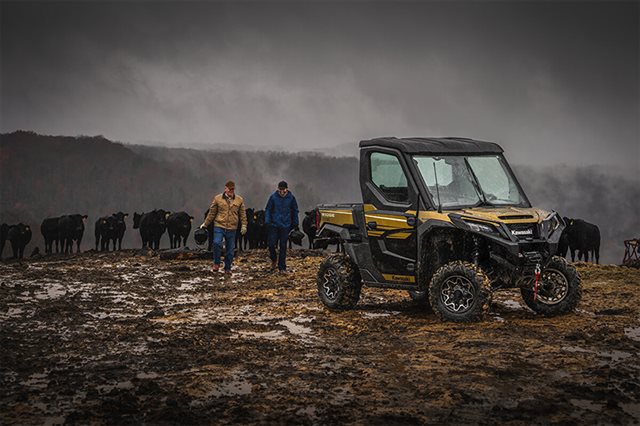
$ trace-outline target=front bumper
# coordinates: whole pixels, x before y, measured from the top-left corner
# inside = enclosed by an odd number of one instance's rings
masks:
[[[491,245],[491,260],[503,267],[518,275],[532,275],[537,264],[543,269],[557,251],[558,246],[563,227],[557,228],[544,238],[543,236],[549,232],[539,223],[521,224],[530,226],[533,230],[529,236],[516,236],[512,231],[513,227],[504,223],[491,223],[492,232],[483,232],[472,229],[463,216],[455,214],[448,215],[456,227],[483,237]]]

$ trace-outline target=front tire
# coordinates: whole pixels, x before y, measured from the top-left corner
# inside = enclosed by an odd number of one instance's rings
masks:
[[[529,280],[529,284],[525,287],[521,289],[521,294],[526,305],[536,313],[547,316],[554,316],[566,314],[574,310],[577,306],[581,298],[581,279],[575,267],[571,265],[563,258],[554,256],[541,273],[538,288],[538,292],[536,300],[534,302],[534,279]]]
[[[432,279],[429,286],[429,298],[432,309],[441,320],[456,322],[470,322],[483,320],[484,310],[488,310],[491,298],[490,281],[484,272],[478,267],[471,263],[462,261],[455,261],[446,264],[437,270]]]
[[[361,290],[361,278],[356,265],[351,260],[347,255],[340,253],[330,255],[324,259],[320,266],[317,276],[318,295],[323,304],[331,309],[342,310],[353,308],[357,303],[359,299]]]

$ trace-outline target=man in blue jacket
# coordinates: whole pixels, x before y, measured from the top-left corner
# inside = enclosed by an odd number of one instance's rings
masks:
[[[286,258],[287,242],[289,233],[293,228],[298,229],[298,214],[299,214],[297,202],[293,194],[289,191],[287,182],[281,181],[278,185],[278,189],[270,197],[265,209],[265,223],[268,227],[268,246],[273,270],[277,265],[279,272],[286,272]],[[279,248],[279,255],[276,254],[276,242],[278,242]]]

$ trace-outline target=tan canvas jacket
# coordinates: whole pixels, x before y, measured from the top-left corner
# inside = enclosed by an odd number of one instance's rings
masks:
[[[213,199],[209,209],[209,212],[204,222],[205,226],[209,226],[213,222],[215,227],[219,227],[228,230],[236,230],[240,219],[242,225],[246,226],[247,222],[246,211],[243,198],[237,194],[233,199],[228,199],[224,197],[224,194],[218,194]]]

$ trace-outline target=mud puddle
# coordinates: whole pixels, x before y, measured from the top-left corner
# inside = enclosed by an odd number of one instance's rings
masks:
[[[264,249],[239,255],[232,277],[211,272],[210,260],[162,260],[126,251],[105,254],[92,253],[34,261],[0,263],[0,424],[45,424],[207,423],[277,424],[453,424],[502,423],[635,424],[640,421],[640,322],[640,271],[626,268],[578,265],[583,278],[583,300],[576,313],[555,319],[538,316],[528,309],[516,291],[496,292],[492,309],[481,323],[465,324],[441,323],[429,310],[411,300],[406,292],[363,288],[361,301],[352,311],[328,311],[318,302],[315,276],[321,257],[305,250],[292,250],[289,262],[294,274],[274,275]]]

